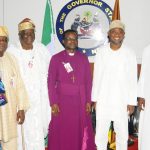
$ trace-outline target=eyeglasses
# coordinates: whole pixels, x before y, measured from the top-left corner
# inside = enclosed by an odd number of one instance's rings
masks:
[[[63,40],[70,41],[77,41],[79,39],[77,38],[66,38]]]

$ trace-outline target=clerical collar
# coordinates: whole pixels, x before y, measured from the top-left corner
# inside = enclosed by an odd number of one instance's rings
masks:
[[[76,54],[74,53],[68,53],[69,56],[74,56]]]
[[[74,52],[70,52],[66,50],[66,53],[70,56],[74,56],[75,54],[75,50]]]

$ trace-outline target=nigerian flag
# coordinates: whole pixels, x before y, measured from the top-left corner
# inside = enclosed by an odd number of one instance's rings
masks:
[[[54,49],[54,33],[53,18],[52,9],[50,0],[47,0],[46,4],[45,13],[43,26],[42,39],[43,40],[41,40],[43,44],[47,47],[51,54],[51,55],[54,54],[55,50]],[[48,142],[48,135],[45,139],[45,150],[47,150]]]
[[[43,26],[42,38],[42,42],[49,50],[51,54],[54,54],[55,53],[54,48],[54,29],[53,20],[53,16],[51,4],[50,0],[47,0],[46,5],[45,14]]]

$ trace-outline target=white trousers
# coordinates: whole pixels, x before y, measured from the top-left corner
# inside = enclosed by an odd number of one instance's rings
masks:
[[[18,145],[17,150],[45,150],[44,139],[44,134],[42,134],[42,133],[38,128],[37,130],[32,128],[31,126],[31,129],[27,129],[25,130],[20,126],[16,127],[18,128],[18,141],[17,139]],[[34,123],[36,122],[31,122]]]
[[[11,140],[7,142],[3,142],[1,141],[2,150],[17,150],[17,138],[15,138],[11,139]]]
[[[110,126],[110,124],[111,120],[109,119],[101,119],[96,121],[96,133],[95,142],[97,146],[97,150],[107,150],[108,137],[108,133]],[[116,150],[127,150],[128,133],[128,123],[129,122],[121,120],[123,121],[114,121],[114,128],[116,135]]]

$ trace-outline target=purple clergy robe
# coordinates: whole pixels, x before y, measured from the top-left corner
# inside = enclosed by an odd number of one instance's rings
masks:
[[[50,63],[48,77],[48,88],[50,101],[50,105],[57,104],[59,105],[60,111],[59,115],[55,116],[52,115],[52,117],[49,128],[48,145],[48,150],[97,150],[94,142],[94,136],[90,114],[87,114],[86,109],[86,103],[91,101],[91,92],[92,82],[90,68],[88,60],[86,56],[78,51],[76,51],[74,56],[68,55],[67,51],[65,50],[53,56]],[[65,69],[65,65],[68,65],[69,63],[73,71],[69,72]]]

